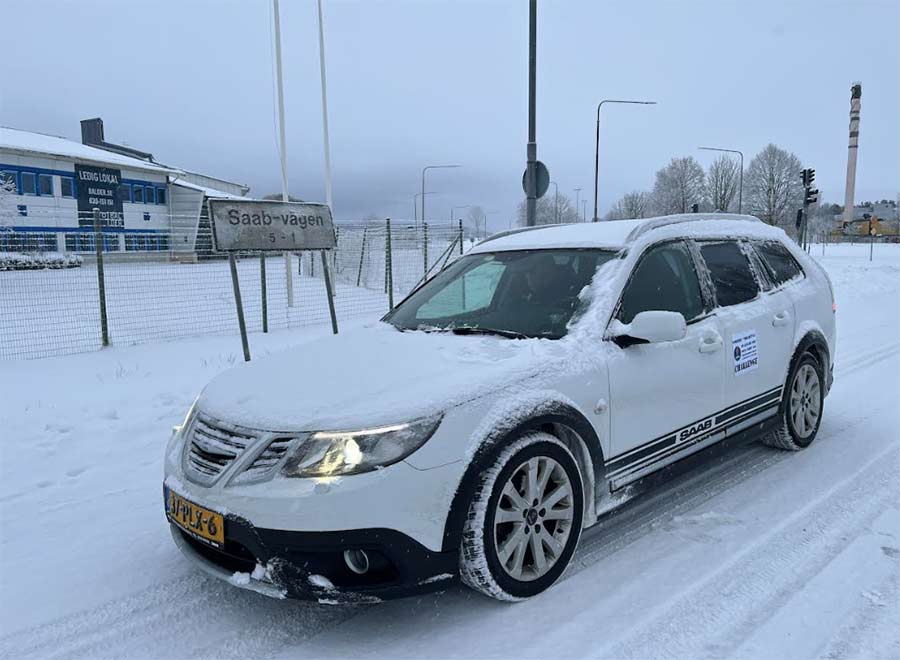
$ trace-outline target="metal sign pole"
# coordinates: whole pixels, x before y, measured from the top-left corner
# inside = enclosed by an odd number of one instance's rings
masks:
[[[267,300],[266,267],[265,251],[260,251],[260,272],[261,294],[262,327],[264,333],[268,333]]]
[[[103,258],[103,240],[100,225],[100,212],[99,208],[93,208],[93,222],[95,250],[97,264],[98,286],[100,313],[102,346],[107,348],[110,344],[109,339],[107,309],[106,300]]]
[[[327,261],[326,251],[320,251],[323,268],[323,273],[328,301],[333,334],[338,334],[338,328],[334,303],[331,279]]]
[[[234,252],[229,252],[229,263],[233,286],[234,295],[243,350],[244,360],[250,362],[250,357],[249,346],[245,321],[244,312],[241,296]]]

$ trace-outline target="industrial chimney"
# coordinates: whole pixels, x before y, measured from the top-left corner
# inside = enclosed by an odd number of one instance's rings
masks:
[[[843,223],[851,223],[853,219],[853,214],[858,147],[861,98],[861,83],[855,83],[851,89],[849,136],[848,154]]]

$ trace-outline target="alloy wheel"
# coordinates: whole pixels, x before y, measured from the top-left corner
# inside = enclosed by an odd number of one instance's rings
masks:
[[[809,364],[803,364],[795,375],[790,394],[789,407],[789,415],[795,432],[800,438],[805,439],[812,435],[816,430],[821,410],[820,381],[817,371]]]

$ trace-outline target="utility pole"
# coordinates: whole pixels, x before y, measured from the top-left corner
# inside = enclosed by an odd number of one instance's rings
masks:
[[[575,188],[573,189],[576,193],[576,201],[575,206],[576,216],[576,220],[577,222],[578,215],[578,211],[580,203],[580,193],[582,189],[583,188]]]
[[[283,84],[280,25],[279,0],[273,0],[274,25],[277,89],[277,104],[279,128],[279,138],[282,179],[282,202],[289,202],[285,128]],[[292,272],[292,259],[290,251],[284,251],[287,303],[290,308],[294,306],[294,298]]]
[[[555,215],[554,213],[555,224],[559,224],[560,222],[559,194],[559,189],[558,184],[554,181],[549,182],[555,187]]]
[[[526,177],[527,177],[526,226],[532,226],[536,225],[537,179],[536,115],[536,80],[537,0],[530,0],[529,5],[529,79],[528,92],[529,96],[528,107],[528,135]]]

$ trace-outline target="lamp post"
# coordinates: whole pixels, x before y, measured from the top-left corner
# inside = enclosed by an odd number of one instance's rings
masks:
[[[599,146],[601,110],[604,103],[626,104],[647,105],[655,105],[656,101],[619,100],[605,99],[598,104],[597,109],[595,145],[595,170],[594,193],[594,199],[593,222],[599,221],[598,214],[598,188],[599,166]]]
[[[461,165],[453,164],[449,164],[445,165],[430,165],[426,166],[422,169],[421,188],[421,192],[420,194],[422,198],[421,202],[422,220],[424,224],[426,222],[425,209],[425,180],[426,172],[431,169],[445,169],[462,167]]]
[[[576,216],[576,223],[578,219],[578,212],[580,201],[579,202],[580,194],[582,188],[575,188],[573,189],[576,193],[576,202],[575,206]]]
[[[417,213],[418,201],[417,201],[420,196],[422,196],[422,193],[415,193],[414,196],[414,205],[413,203],[414,211],[414,226],[417,227],[418,221]],[[437,191],[431,191],[424,193],[425,195],[430,194],[441,194]]]
[[[555,212],[554,216],[556,224],[559,224],[560,219],[559,214],[559,191],[558,184],[554,181],[549,182],[555,187]]]
[[[697,149],[704,150],[716,151],[720,152],[735,153],[740,156],[739,194],[739,214],[742,213],[742,197],[743,175],[743,171],[744,167],[743,162],[743,153],[738,150],[720,148],[706,147],[701,146]]]
[[[587,200],[582,200],[582,221],[586,223],[586,210]]]

